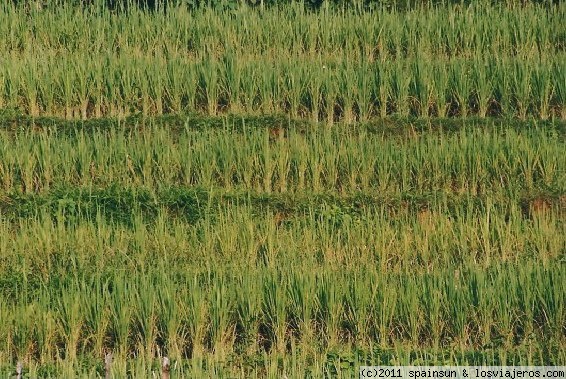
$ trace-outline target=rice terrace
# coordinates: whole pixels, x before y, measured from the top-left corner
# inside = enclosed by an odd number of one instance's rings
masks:
[[[0,0],[0,378],[357,378],[362,365],[566,365],[566,2],[559,0],[208,0]]]

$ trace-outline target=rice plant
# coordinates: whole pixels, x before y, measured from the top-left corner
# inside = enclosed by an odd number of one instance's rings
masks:
[[[427,117],[432,107],[442,116],[499,115],[523,118],[540,115],[542,98],[542,116],[563,118],[564,102],[559,95],[564,78],[564,55],[560,31],[565,5],[531,5],[518,12],[512,7],[479,3],[465,8],[447,6],[408,11],[379,9],[358,15],[331,11],[317,13],[298,11],[290,7],[266,10],[260,14],[244,7],[232,13],[208,9],[189,11],[182,7],[170,12],[151,12],[133,8],[124,13],[114,13],[103,8],[50,7],[30,15],[20,6],[3,4],[2,34],[10,36],[0,47],[3,57],[0,72],[0,103],[33,116],[48,115],[70,118],[83,118],[136,114],[155,115],[183,111],[198,111],[210,115],[220,112],[288,113],[294,117],[333,121],[339,108],[339,117],[346,122],[390,115]],[[336,77],[337,89],[328,89],[328,74]],[[239,25],[254,25],[250,29]],[[553,75],[538,75],[550,71]]]
[[[126,4],[118,10],[95,1],[87,5],[55,2],[38,8],[8,1],[0,4],[0,142],[0,376],[12,376],[18,366],[26,377],[157,377],[164,370],[164,377],[357,377],[360,365],[558,365],[566,361],[565,319],[566,189],[563,2],[442,4],[423,6],[307,10],[304,5],[188,9],[181,1],[154,8]]]

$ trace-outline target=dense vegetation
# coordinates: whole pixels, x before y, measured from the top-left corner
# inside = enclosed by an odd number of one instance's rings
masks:
[[[566,64],[564,21],[566,8],[562,3],[553,6],[527,4],[522,7],[477,4],[465,7],[416,8],[404,13],[381,8],[372,12],[334,11],[308,12],[300,5],[255,12],[243,7],[233,11],[218,11],[208,8],[192,13],[184,6],[168,12],[150,12],[134,8],[127,12],[115,13],[107,9],[65,6],[31,11],[4,3],[0,16],[0,79],[0,107],[19,109],[27,114],[79,118],[136,114],[151,115],[196,111],[212,115],[219,113],[286,113],[294,117],[307,117],[316,121],[362,121],[378,116],[485,116],[500,115],[518,117],[565,118]]]
[[[3,3],[0,13],[0,129],[0,377],[9,376],[21,361],[28,377],[103,377],[103,356],[112,351],[114,377],[150,377],[159,371],[159,357],[171,358],[171,377],[357,377],[360,364],[506,364],[563,365],[566,360],[566,214],[565,30],[562,25],[566,10],[562,3],[488,4],[441,6],[307,11],[297,4],[283,8],[190,11],[186,6],[151,9],[63,5],[43,8]]]

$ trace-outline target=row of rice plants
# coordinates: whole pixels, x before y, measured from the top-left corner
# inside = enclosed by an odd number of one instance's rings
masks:
[[[243,189],[264,193],[300,193],[306,190],[311,193],[331,192],[336,193],[377,192],[383,194],[442,192],[473,195],[491,193],[523,194],[549,190],[564,193],[566,159],[563,139],[558,133],[543,129],[516,131],[496,127],[468,127],[456,132],[435,132],[407,137],[391,138],[364,130],[345,132],[341,129],[314,128],[304,131],[289,129],[247,128],[240,131],[227,121],[222,129],[200,131],[191,129],[176,131],[148,124],[143,130],[131,130],[116,126],[108,130],[66,132],[0,131],[0,188],[7,193],[42,193],[61,186],[79,186],[83,188],[117,185],[124,187],[140,186],[155,191],[182,186],[197,186],[205,188],[220,188],[224,191]]]
[[[395,63],[385,62],[352,64],[345,61],[337,64],[321,62],[297,62],[292,59],[275,62],[247,59],[239,61],[235,56],[227,55],[220,59],[210,58],[194,62],[183,59],[112,57],[70,60],[53,57],[42,60],[11,60],[0,68],[0,106],[17,109],[33,116],[48,115],[70,118],[100,117],[104,115],[121,116],[137,113],[146,115],[198,111],[211,115],[227,111],[235,113],[287,113],[294,117],[306,117],[316,121],[364,121],[373,117],[398,116],[478,116],[503,115],[524,119],[529,116],[545,119],[551,117],[566,118],[564,60],[562,55],[537,63],[513,59],[464,60],[459,59],[448,62],[425,62],[417,58]]]
[[[182,7],[166,12],[146,12],[137,8],[125,13],[115,13],[98,9],[65,5],[49,8],[30,14],[23,8],[15,7],[10,3],[3,3],[0,15],[0,32],[7,37],[0,41],[0,51],[22,56],[40,50],[47,54],[57,52],[73,56],[86,50],[98,55],[110,52],[126,55],[166,55],[170,57],[193,55],[199,56],[232,51],[237,55],[262,55],[271,52],[273,56],[315,57],[320,56],[352,59],[385,60],[404,59],[417,56],[442,58],[500,56],[530,58],[549,57],[563,50],[563,36],[560,32],[566,9],[563,4],[531,4],[518,8],[484,2],[478,2],[467,7],[446,5],[403,12],[385,8],[369,12],[355,13],[344,11],[307,12],[299,5],[258,12],[244,7],[232,11],[224,12],[206,8],[191,13]]]
[[[80,353],[101,356],[106,349],[150,359],[165,353],[175,358],[198,357],[211,353],[221,357],[241,351],[253,354],[263,351],[285,352],[290,344],[313,350],[332,348],[348,343],[362,347],[374,344],[389,349],[398,344],[424,348],[438,348],[449,343],[457,344],[464,350],[492,347],[513,348],[521,344],[544,340],[545,346],[558,346],[557,352],[531,357],[549,364],[563,352],[564,300],[564,268],[553,259],[546,265],[524,259],[517,264],[492,263],[486,268],[469,261],[462,265],[447,265],[442,267],[383,271],[380,266],[366,264],[337,270],[328,265],[285,263],[284,256],[268,267],[250,266],[218,268],[211,264],[198,271],[186,256],[180,261],[165,255],[158,264],[149,258],[157,253],[148,246],[116,253],[93,275],[93,265],[81,263],[86,251],[75,257],[71,245],[82,243],[76,233],[93,226],[76,224],[56,237],[63,240],[59,261],[53,261],[53,272],[38,284],[31,280],[35,272],[28,262],[32,257],[24,244],[35,238],[33,234],[19,234],[16,240],[22,246],[12,253],[11,261],[18,261],[10,279],[20,287],[14,297],[2,297],[0,307],[4,322],[0,330],[3,355],[25,360],[54,361],[58,356],[74,362]],[[120,237],[141,241],[136,230]],[[106,248],[112,244],[112,237],[98,236]],[[59,278],[54,273],[63,271],[73,274]],[[119,262],[136,260],[128,266],[121,266]],[[98,257],[105,253],[95,248]],[[543,347],[534,343],[535,350]]]
[[[419,11],[439,13],[427,27],[420,24],[430,22],[419,14],[382,13],[392,20],[383,23],[371,13],[363,16],[367,26],[361,29],[355,16],[339,12],[303,13],[296,10],[267,13],[239,10],[235,15],[206,11],[191,13],[148,13],[137,11],[126,15],[64,7],[27,15],[16,8],[7,7],[7,14],[13,13],[9,23],[0,72],[0,106],[20,109],[32,115],[52,115],[83,118],[136,113],[155,114],[197,110],[213,115],[220,111],[243,112],[283,113],[331,122],[340,118],[348,122],[393,114],[426,116],[509,115],[524,118],[530,115],[543,118],[554,116],[564,118],[564,59],[559,24],[552,28],[564,12],[563,6],[530,6],[518,12],[505,8],[483,5],[463,10],[451,7]],[[445,38],[453,39],[446,55],[429,46],[443,45]],[[487,40],[490,52],[467,37]],[[379,46],[390,46],[393,52],[376,56]],[[291,46],[303,46],[302,50],[290,54]],[[476,19],[482,20],[484,27],[473,25]],[[30,33],[29,21],[38,23]],[[494,17],[511,18],[508,24]],[[500,46],[495,41],[513,39]],[[528,17],[532,13],[546,22]],[[254,28],[243,27],[252,23]]]
[[[404,203],[394,206],[387,204],[360,204],[357,208],[341,206],[334,203],[306,206],[304,210],[292,211],[246,205],[245,196],[227,203],[206,201],[201,216],[187,220],[169,209],[161,208],[153,219],[144,218],[140,207],[135,204],[125,211],[128,223],[115,218],[109,205],[100,204],[94,211],[75,211],[61,200],[55,209],[39,208],[38,214],[14,219],[8,214],[3,215],[2,232],[13,237],[3,238],[0,247],[5,260],[1,271],[3,278],[18,273],[13,278],[17,286],[2,288],[7,297],[18,294],[23,278],[35,285],[53,278],[66,277],[66,269],[85,273],[135,269],[139,266],[156,265],[155,257],[181,271],[207,267],[213,268],[222,267],[239,271],[247,267],[263,267],[276,268],[284,266],[355,269],[367,265],[386,272],[428,272],[445,267],[469,266],[487,267],[496,263],[536,262],[545,266],[562,258],[565,239],[564,211],[560,207],[534,208],[527,214],[519,204],[511,202],[500,204],[494,197],[481,201],[473,198],[450,202],[441,197],[421,208]]]

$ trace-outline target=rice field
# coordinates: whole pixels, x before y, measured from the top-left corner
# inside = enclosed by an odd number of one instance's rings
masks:
[[[0,6],[0,201],[0,377],[14,376],[19,361],[25,378],[105,378],[105,356],[111,352],[110,378],[161,377],[161,358],[169,357],[171,378],[357,378],[360,365],[564,365],[566,361],[566,211],[565,29],[562,25],[566,10],[562,2],[444,4],[397,9],[384,6],[369,10],[323,8],[313,12],[298,4],[252,9],[244,5],[233,10],[190,9],[182,5],[154,10],[133,7],[117,12],[100,4],[33,7],[5,2]]]
[[[227,112],[244,114],[275,113],[330,123],[341,121],[348,123],[393,115],[453,117],[505,115],[520,118],[565,118],[566,68],[564,20],[566,9],[562,1],[555,3],[495,4],[478,2],[468,6],[417,7],[400,13],[385,7],[371,12],[321,10],[314,14],[299,4],[256,12],[244,6],[232,11],[221,12],[208,8],[191,11],[181,5],[173,10],[149,12],[135,7],[124,13],[93,6],[78,7],[70,5],[41,9],[14,6],[11,2],[3,2],[0,10],[0,74],[0,107],[16,109],[33,116],[54,116],[67,118],[116,117],[134,114],[153,115],[196,111],[210,115]]]

